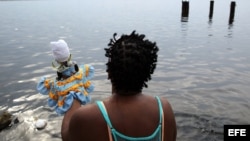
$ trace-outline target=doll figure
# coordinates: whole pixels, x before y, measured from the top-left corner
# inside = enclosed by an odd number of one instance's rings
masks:
[[[94,75],[94,67],[88,64],[78,66],[78,64],[74,61],[72,59],[67,43],[63,40],[59,40],[50,43],[52,50],[53,55],[55,60],[52,63],[53,68],[55,68],[57,73],[57,78],[47,78],[43,76],[37,85],[37,89],[40,93],[44,95],[48,95],[48,105],[51,107],[55,107],[55,111],[60,115],[62,115],[70,108],[72,104],[74,99],[78,100],[82,105],[84,105],[89,102],[90,102],[91,98],[89,94],[94,90],[94,86],[89,79],[92,79]]]

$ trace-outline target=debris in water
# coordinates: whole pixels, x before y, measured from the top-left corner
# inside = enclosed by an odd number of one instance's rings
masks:
[[[47,121],[43,119],[38,119],[35,123],[35,125],[36,129],[40,130],[45,128],[47,124]]]
[[[12,116],[9,112],[5,111],[1,113],[0,116],[0,131],[8,127],[9,127],[10,123],[11,125],[12,120]]]

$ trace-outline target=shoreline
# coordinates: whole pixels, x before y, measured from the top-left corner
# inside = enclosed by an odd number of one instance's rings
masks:
[[[54,111],[43,106],[41,106],[33,110],[29,110],[22,113],[17,113],[12,115],[17,117],[19,121],[19,123],[15,124],[13,124],[13,126],[6,128],[8,129],[3,129],[0,133],[0,140],[3,141],[14,141],[12,140],[25,141],[27,140],[32,141],[38,141],[36,140],[45,141],[61,141],[61,124],[63,116],[61,116],[57,115]],[[40,130],[36,129],[35,124],[38,119],[42,119],[47,121],[47,124],[45,128]]]

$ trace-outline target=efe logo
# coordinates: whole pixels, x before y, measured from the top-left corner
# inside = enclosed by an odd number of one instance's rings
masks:
[[[250,141],[250,125],[224,125],[224,141]]]
[[[228,136],[246,136],[246,129],[228,129]]]

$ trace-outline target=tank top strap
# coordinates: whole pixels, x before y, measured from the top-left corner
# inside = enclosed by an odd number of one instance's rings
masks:
[[[148,136],[144,137],[133,137],[127,136],[115,130],[112,125],[110,120],[106,109],[105,106],[102,101],[96,101],[96,103],[102,114],[107,124],[109,132],[109,140],[111,141],[113,140],[118,141],[122,140],[135,141],[163,141],[164,139],[164,117],[162,104],[160,98],[157,96],[155,96],[156,101],[157,100],[159,112],[159,124],[158,126],[152,134]]]
[[[157,99],[159,110],[160,123],[158,124],[162,124],[162,120],[163,120],[165,119],[162,119],[163,111],[163,110],[160,98],[157,96],[154,97]]]
[[[96,103],[102,114],[106,122],[110,128],[111,129],[113,129],[113,127],[110,120],[106,109],[105,106],[102,101],[96,101]]]

